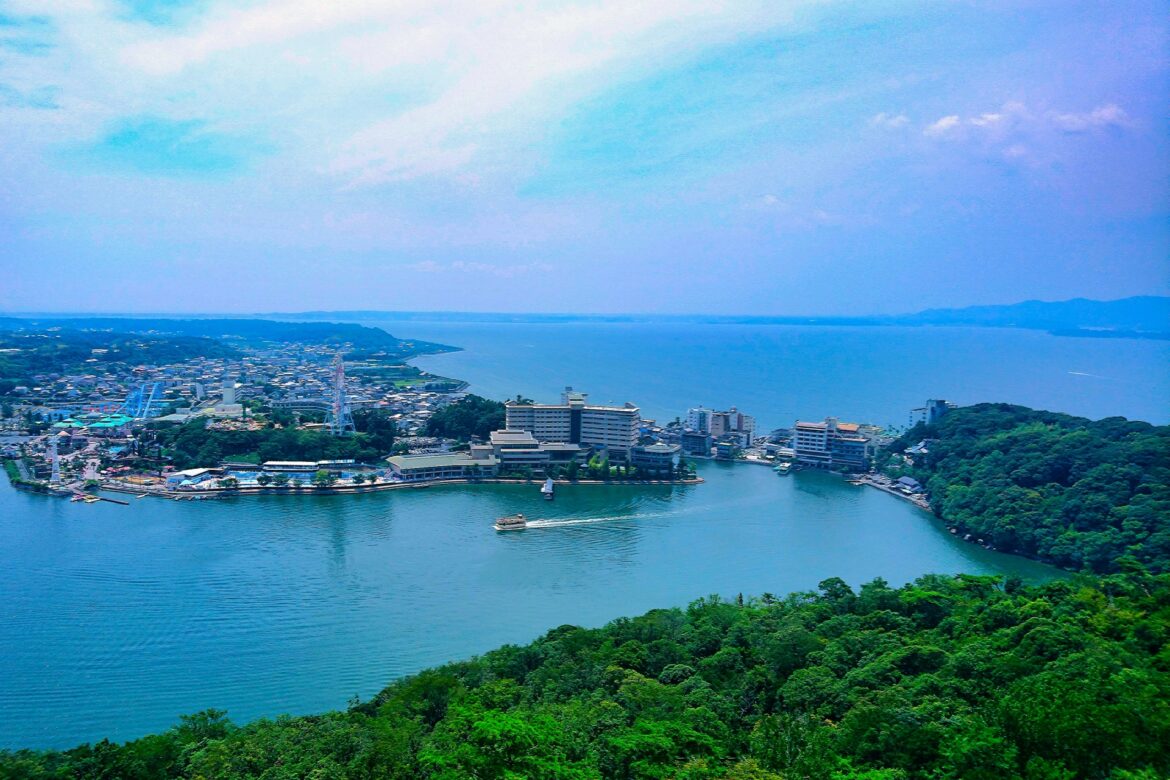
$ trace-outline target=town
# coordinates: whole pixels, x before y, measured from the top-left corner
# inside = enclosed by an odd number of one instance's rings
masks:
[[[754,417],[734,407],[721,411],[698,406],[666,423],[644,417],[636,404],[596,405],[586,393],[566,386],[557,403],[540,403],[520,397],[501,403],[469,395],[463,381],[428,374],[406,363],[344,358],[353,345],[286,344],[246,350],[240,357],[196,357],[160,365],[111,364],[105,372],[39,374],[33,387],[15,387],[4,405],[0,448],[10,480],[20,487],[93,501],[97,489],[190,500],[253,492],[357,492],[456,481],[527,481],[535,478],[591,484],[614,482],[699,482],[692,461],[702,459],[769,465],[781,475],[800,468],[835,471],[926,506],[921,485],[906,477],[901,483],[869,471],[875,455],[895,434],[880,427],[827,417],[760,434]],[[953,405],[933,399],[910,413],[910,424],[934,421]],[[473,410],[474,425],[455,422]]]

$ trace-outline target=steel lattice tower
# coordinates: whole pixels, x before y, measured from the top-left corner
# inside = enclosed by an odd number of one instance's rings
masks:
[[[59,485],[61,481],[61,476],[59,458],[57,443],[57,439],[55,435],[50,435],[50,454],[51,468],[50,485]]]
[[[334,377],[333,397],[330,411],[329,422],[330,432],[336,436],[342,436],[356,432],[346,393],[344,364],[342,352],[338,352],[335,358],[333,371]]]

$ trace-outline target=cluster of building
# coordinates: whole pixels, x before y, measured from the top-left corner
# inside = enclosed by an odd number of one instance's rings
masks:
[[[107,463],[104,474],[112,474],[120,458],[134,453],[137,436],[149,422],[183,422],[202,416],[212,429],[250,429],[263,424],[249,415],[250,407],[257,405],[294,412],[317,411],[325,422],[301,423],[301,427],[334,428],[338,408],[352,429],[351,409],[376,408],[387,413],[407,439],[423,432],[432,414],[461,397],[465,383],[420,373],[414,367],[354,362],[347,378],[337,350],[310,344],[291,344],[273,348],[253,349],[241,358],[229,360],[200,357],[165,365],[133,366],[90,359],[103,373],[36,376],[36,386],[20,389],[19,401],[5,405],[11,408],[12,435],[33,431],[33,435],[14,435],[6,445],[6,456],[28,455],[37,464],[35,477],[48,477],[48,467],[59,455],[85,451],[87,457]],[[71,459],[64,459],[65,481],[78,476]]]
[[[754,417],[745,414],[733,407],[726,411],[714,411],[701,406],[688,409],[684,427],[678,434],[680,446],[685,454],[700,457],[710,457],[713,451],[716,457],[722,459],[732,459],[742,451],[752,447],[756,440],[756,425]]]
[[[122,363],[107,363],[91,357],[94,373],[44,374],[35,376],[36,386],[17,388],[16,395],[23,399],[15,409],[15,419],[30,417],[75,428],[105,429],[91,425],[100,417],[119,414],[138,420],[147,419],[182,422],[198,415],[223,420],[241,420],[250,401],[293,410],[318,409],[333,395],[335,348],[308,344],[290,344],[272,348],[252,350],[240,359],[198,357],[169,364],[132,366]],[[464,390],[464,383],[420,373],[405,382],[386,365],[351,362],[346,383],[350,408],[376,407],[390,410],[404,436],[423,431],[430,416]],[[403,373],[415,372],[413,368],[401,366]]]
[[[559,404],[540,404],[524,401],[510,401],[505,404],[505,428],[491,432],[488,442],[471,445],[468,452],[417,456],[396,456],[389,459],[392,477],[404,481],[458,478],[479,478],[514,472],[548,473],[552,468],[584,463],[595,456],[612,463],[627,464],[651,473],[664,473],[678,466],[682,449],[679,444],[656,441],[646,435],[648,423],[641,418],[639,407],[631,403],[615,406],[589,404],[587,394],[566,387]]]

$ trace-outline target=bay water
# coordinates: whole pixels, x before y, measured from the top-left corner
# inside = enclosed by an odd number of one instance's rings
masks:
[[[182,713],[223,707],[235,721],[343,707],[352,696],[368,697],[397,677],[509,643],[524,643],[563,623],[591,626],[714,593],[727,597],[810,589],[834,575],[856,585],[878,576],[898,585],[929,571],[1015,574],[1034,581],[1060,575],[1042,564],[987,551],[954,538],[930,515],[897,498],[817,472],[778,476],[761,465],[700,463],[704,484],[692,486],[565,486],[552,503],[540,500],[537,485],[430,487],[361,495],[244,497],[203,503],[131,498],[129,506],[76,503],[0,488],[0,747],[63,747],[104,738],[123,740],[166,728]],[[768,427],[834,414],[846,419],[897,424],[927,396],[963,401],[1004,400],[1095,417],[1117,414],[1165,422],[1167,347],[1161,343],[1058,338],[1029,332],[950,329],[821,329],[727,326],[390,323],[394,334],[461,345],[465,351],[419,359],[429,370],[470,380],[473,391],[499,399],[518,393],[553,401],[566,383],[590,391],[597,401],[636,401],[648,415],[670,420],[691,405],[739,406]],[[564,524],[514,533],[494,533],[491,521],[513,511]]]

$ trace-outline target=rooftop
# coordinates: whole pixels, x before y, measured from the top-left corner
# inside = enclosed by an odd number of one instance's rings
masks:
[[[495,465],[495,457],[478,458],[472,459],[468,453],[452,453],[450,454],[413,455],[392,456],[387,458],[388,462],[399,469],[456,467],[461,466],[474,466]]]
[[[661,442],[636,448],[640,451],[647,453],[652,453],[671,454],[681,450],[680,446],[676,444],[669,444]]]
[[[490,432],[490,441],[493,446],[502,445],[522,445],[536,447],[537,442],[532,433],[525,430],[517,430],[503,429]]]

